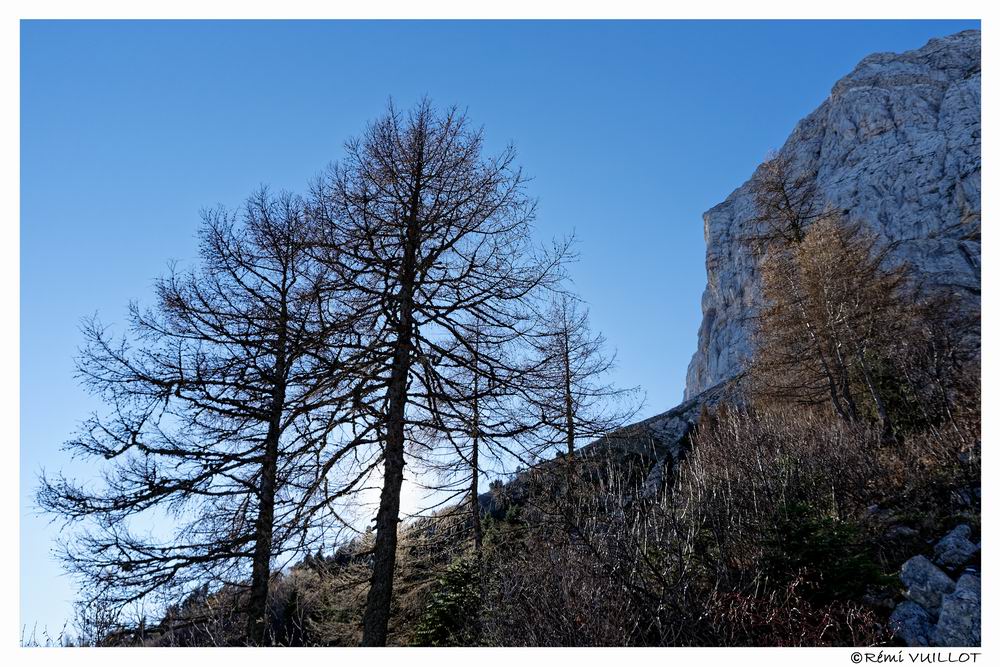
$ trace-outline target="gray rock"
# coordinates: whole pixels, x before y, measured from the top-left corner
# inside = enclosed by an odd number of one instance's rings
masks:
[[[638,454],[656,461],[648,472],[641,491],[642,498],[654,498],[666,488],[670,481],[672,468],[685,456],[688,443],[688,436],[698,421],[703,408],[714,409],[722,402],[739,402],[730,383],[721,383],[665,412],[622,428],[598,439],[580,449],[578,454],[581,459],[604,456],[610,452]]]
[[[945,286],[968,296],[973,307],[978,306],[980,283],[980,194],[981,190],[980,31],[972,30],[933,40],[920,49],[900,54],[877,53],[862,60],[855,70],[835,84],[828,99],[798,124],[779,152],[801,173],[815,173],[819,192],[828,204],[864,222],[888,241],[895,241],[894,261],[909,261],[925,284]],[[760,302],[759,261],[743,239],[753,232],[754,205],[749,181],[704,215],[707,283],[702,299],[703,318],[698,334],[698,346],[688,368],[685,398],[693,397],[707,388],[737,375],[751,355],[752,320]]]
[[[981,645],[981,583],[979,577],[971,574],[963,574],[953,592],[944,596],[942,600],[938,622],[932,633],[931,640],[934,645],[950,647],[976,647]]]
[[[905,594],[909,599],[923,607],[932,617],[936,617],[941,604],[942,597],[955,590],[955,582],[946,574],[925,557],[921,555],[910,559],[903,564],[900,575],[900,579],[906,588]]]
[[[971,533],[970,527],[963,523],[954,529],[938,542],[934,548],[934,562],[949,568],[957,568],[969,561],[979,549],[977,545],[969,540]]]
[[[931,617],[920,605],[911,601],[905,601],[896,606],[889,620],[891,629],[894,635],[903,641],[909,646],[929,646],[933,629]]]

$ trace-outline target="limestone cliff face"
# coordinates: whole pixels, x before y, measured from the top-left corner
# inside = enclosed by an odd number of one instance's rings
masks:
[[[951,286],[978,298],[980,281],[980,31],[967,31],[932,41],[920,49],[900,54],[882,53],[869,56],[834,86],[828,99],[796,126],[779,153],[789,158],[793,169],[816,173],[819,192],[830,206],[843,210],[851,218],[864,220],[876,231],[898,244],[897,259],[909,261],[929,282]],[[698,336],[698,347],[688,368],[685,398],[690,398],[738,373],[751,353],[751,316],[759,303],[759,271],[753,256],[739,239],[749,231],[754,211],[749,181],[704,215],[708,282],[702,298],[703,319]]]

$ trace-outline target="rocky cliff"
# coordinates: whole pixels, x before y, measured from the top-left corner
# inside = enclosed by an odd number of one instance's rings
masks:
[[[828,207],[841,210],[849,218],[862,220],[894,246],[894,260],[909,262],[925,283],[948,287],[978,301],[980,288],[980,31],[968,31],[929,42],[924,48],[901,54],[876,54],[866,58],[833,88],[829,98],[798,124],[779,152],[796,173],[814,174],[818,193]],[[607,435],[579,450],[580,460],[610,456],[631,456],[645,466],[641,495],[655,498],[670,481],[676,466],[684,457],[690,435],[704,406],[740,401],[737,379],[751,353],[751,318],[759,304],[759,267],[744,238],[755,234],[752,186],[761,169],[720,204],[704,214],[708,282],[703,297],[703,319],[698,336],[698,348],[689,366],[684,402],[670,410]],[[901,576],[908,593],[892,619],[893,631],[910,645],[964,645],[978,643],[978,565],[970,563],[980,548],[969,541],[969,526],[959,526],[936,546],[934,563],[921,554],[909,560]],[[506,498],[515,501],[528,493],[530,477],[526,472],[505,486]],[[479,496],[484,511],[495,515],[503,510],[492,491]],[[916,535],[919,531],[907,526],[894,526],[891,530]]]
[[[864,58],[852,72],[835,84],[828,99],[798,124],[779,152],[800,173],[815,173],[818,191],[829,206],[843,210],[851,218],[862,219],[887,239],[898,242],[897,259],[907,261],[931,283],[951,286],[978,298],[980,281],[980,31],[967,31],[928,42],[923,48],[901,54],[881,53]],[[703,319],[698,336],[698,347],[687,370],[686,400],[738,373],[751,353],[749,320],[759,301],[758,266],[741,238],[749,232],[755,212],[749,187],[759,171],[721,203],[704,214],[707,284],[702,300]]]

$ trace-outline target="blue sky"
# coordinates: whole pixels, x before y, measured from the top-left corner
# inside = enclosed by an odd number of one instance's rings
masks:
[[[978,26],[974,21],[656,22],[23,22],[21,33],[21,624],[58,630],[69,616],[73,587],[48,554],[56,529],[34,514],[31,499],[38,470],[60,468],[86,476],[89,467],[67,459],[59,447],[95,405],[72,378],[80,317],[97,312],[108,322],[121,322],[129,299],[148,300],[151,283],[170,261],[194,258],[199,209],[221,203],[235,206],[259,184],[300,191],[327,163],[340,157],[343,142],[383,111],[390,95],[404,108],[426,94],[440,105],[459,104],[482,126],[493,149],[513,140],[539,202],[538,229],[542,238],[577,232],[581,260],[572,268],[577,289],[591,305],[593,322],[618,352],[616,379],[622,385],[642,385],[649,394],[645,417],[675,406],[682,396],[686,366],[694,350],[705,278],[701,213],[725,198],[862,57],[877,51],[900,51],[920,47],[930,38]]]

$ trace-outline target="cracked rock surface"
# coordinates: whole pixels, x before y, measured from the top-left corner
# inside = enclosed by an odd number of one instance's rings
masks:
[[[934,550],[935,562],[947,568],[955,568],[967,562],[979,551],[979,547],[974,543],[970,541],[971,530],[968,525],[963,524],[958,526],[936,544]]]
[[[906,596],[929,612],[932,616],[936,616],[941,604],[943,596],[954,591],[955,583],[941,570],[923,555],[913,557],[902,566],[900,578],[906,588]]]
[[[979,646],[981,642],[981,581],[979,576],[968,573],[962,575],[953,592],[943,597],[938,622],[932,633],[932,644],[939,646]]]
[[[973,29],[931,41],[922,48],[900,54],[878,53],[863,59],[853,71],[835,84],[828,99],[798,124],[780,151],[798,172],[815,173],[818,189],[825,202],[854,219],[862,219],[885,239],[898,243],[894,260],[908,261],[928,284],[947,286],[978,301],[980,280],[980,32]],[[740,239],[752,231],[750,222],[755,213],[748,182],[704,215],[707,283],[702,299],[703,318],[698,335],[698,346],[688,368],[685,399],[738,374],[751,354],[750,319],[759,304],[759,266]]]
[[[957,581],[923,555],[914,556],[903,564],[899,578],[905,587],[906,599],[895,606],[889,620],[895,636],[910,646],[973,647],[981,645],[981,581],[978,567],[969,561],[981,549],[969,541],[971,529],[965,524],[957,526],[934,546],[934,554],[947,553],[954,555],[954,570],[962,569]],[[971,552],[963,546],[958,552],[952,549],[956,539],[970,543],[976,549]],[[968,553],[968,557],[959,563],[957,554]]]

